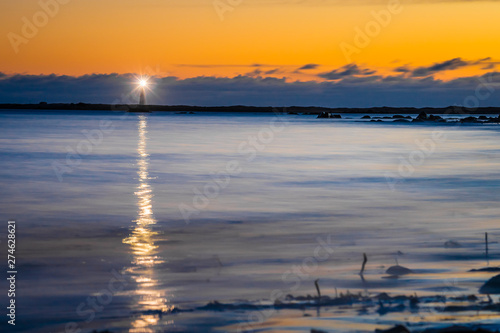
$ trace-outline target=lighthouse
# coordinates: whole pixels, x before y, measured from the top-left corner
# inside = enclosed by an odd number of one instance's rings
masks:
[[[146,105],[145,90],[145,86],[142,86],[141,84],[140,91],[140,95],[139,104],[140,106],[144,106]]]
[[[148,84],[147,80],[141,78],[138,82],[139,87],[139,104],[138,104],[128,110],[131,112],[150,112],[149,108],[146,104],[146,89]]]

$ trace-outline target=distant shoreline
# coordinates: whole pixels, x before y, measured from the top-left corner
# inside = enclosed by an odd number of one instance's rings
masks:
[[[287,107],[262,107],[235,105],[236,106],[216,106],[210,107],[182,105],[147,105],[148,109],[152,111],[163,112],[217,112],[240,113],[271,113],[275,112],[286,113],[295,113],[318,114],[324,112],[342,114],[347,113],[372,114],[418,114],[422,112],[429,114],[500,114],[500,107],[482,107],[474,109],[470,109],[458,106],[452,106],[440,108],[426,107],[421,108],[409,107],[381,107],[359,108],[350,108],[304,107],[295,106]],[[12,104],[4,103],[0,105],[0,110],[5,110],[9,109],[18,110],[38,110],[45,111],[56,110],[79,111],[119,111],[123,112],[136,110],[138,105],[116,104],[65,103]]]

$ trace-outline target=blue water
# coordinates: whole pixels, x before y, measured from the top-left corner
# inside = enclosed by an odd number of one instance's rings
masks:
[[[361,122],[357,114],[341,120],[319,119],[312,115],[236,114],[183,114],[155,113],[144,115],[107,112],[70,112],[0,111],[0,220],[17,220],[17,332],[85,332],[108,329],[115,332],[237,331],[237,325],[253,320],[246,310],[220,314],[196,309],[214,300],[236,304],[242,300],[269,303],[272,290],[298,295],[315,294],[313,281],[319,277],[323,294],[334,294],[335,289],[376,293],[384,291],[400,294],[470,293],[474,293],[492,273],[470,274],[467,269],[499,264],[500,133],[498,125],[417,125]],[[265,317],[261,329],[301,330],[303,322],[273,321],[277,318],[304,318],[300,311]],[[396,262],[412,268],[416,274],[396,281],[383,278],[385,269]],[[369,255],[364,284],[358,276],[363,252]],[[483,239],[486,231],[490,239],[489,258],[485,257]],[[175,308],[195,311],[158,316]],[[330,252],[321,249],[322,259],[315,256],[319,245],[326,243]],[[458,249],[443,246],[449,239],[462,245]],[[335,327],[339,320],[326,315],[325,320]],[[358,330],[374,331],[372,326],[357,326]],[[3,245],[7,230],[1,230]]]

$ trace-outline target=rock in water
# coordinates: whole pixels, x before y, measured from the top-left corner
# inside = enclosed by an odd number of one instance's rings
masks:
[[[486,282],[478,291],[482,294],[500,294],[500,275],[497,275]]]
[[[429,115],[428,118],[429,121],[438,121],[443,120],[443,118],[439,116],[431,115]]]
[[[477,122],[477,118],[473,117],[474,116],[471,116],[461,119],[461,123],[475,123]]]
[[[318,116],[317,118],[333,118],[340,119],[343,117],[339,114],[334,114],[332,115],[331,113],[327,112],[321,112]]]
[[[398,265],[397,265],[389,267],[386,271],[386,274],[395,275],[404,275],[413,273],[413,271],[408,268]]]
[[[421,112],[416,118],[418,120],[428,120],[428,117],[426,113],[425,112]]]

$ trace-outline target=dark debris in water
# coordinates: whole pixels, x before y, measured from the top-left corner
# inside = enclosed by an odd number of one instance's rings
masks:
[[[410,333],[410,332],[405,326],[401,325],[397,325],[392,328],[384,330],[380,330],[380,329],[375,330],[376,333]]]
[[[363,295],[362,293],[354,294],[348,292],[337,297],[322,296],[320,297],[310,295],[304,296],[298,296],[288,295],[282,300],[277,300],[273,303],[264,304],[259,302],[244,301],[236,303],[224,303],[217,301],[210,302],[203,306],[189,309],[182,309],[175,307],[168,311],[150,311],[141,314],[152,314],[160,316],[185,312],[202,311],[212,311],[216,312],[231,311],[256,311],[269,309],[284,310],[282,309],[297,310],[311,309],[322,307],[332,307],[357,306],[357,310],[359,314],[363,314],[376,313],[382,316],[389,313],[401,313],[408,310],[412,312],[418,312],[421,306],[433,305],[435,303],[444,304],[435,310],[442,312],[485,311],[500,312],[500,303],[494,303],[489,297],[487,302],[474,295],[464,295],[448,298],[442,295],[428,296],[419,297],[415,295],[408,296],[404,295],[391,296],[386,293],[381,293],[373,296]],[[457,305],[452,303],[459,302],[463,304]]]
[[[340,293],[339,297],[332,298],[328,296],[315,297],[310,295],[304,296],[298,296],[288,295],[282,300],[277,300],[272,304],[264,304],[247,301],[238,303],[222,303],[217,301],[213,301],[203,306],[189,310],[183,310],[175,308],[169,313],[175,313],[189,311],[246,311],[273,309],[280,310],[287,309],[291,310],[295,309],[300,310],[322,307],[349,306],[357,306],[357,310],[360,315],[365,314],[369,314],[371,309],[373,313],[377,313],[382,316],[391,313],[401,313],[407,311],[418,312],[420,307],[429,304],[438,303],[443,305],[435,310],[443,312],[480,311],[482,310],[500,312],[500,303],[493,303],[491,300],[487,301],[481,301],[476,295],[465,295],[448,298],[442,295],[419,297],[415,295],[410,296],[402,295],[391,296],[387,293],[383,293],[373,296],[364,295],[360,293],[356,294],[344,294]],[[454,306],[453,302],[468,303]]]
[[[424,330],[422,333],[493,333],[499,331],[492,331],[478,327],[472,327],[456,325],[442,328],[432,328]],[[412,333],[409,329],[402,325],[398,325],[391,328],[383,330],[379,329],[375,330],[376,333]]]
[[[390,267],[386,270],[386,274],[388,274],[393,276],[397,276],[411,274],[414,272],[412,270],[406,267],[398,265],[395,265]]]
[[[430,328],[423,331],[420,333],[496,333],[499,331],[493,331],[478,327],[472,327],[455,325],[453,326],[437,328]],[[374,333],[412,333],[409,329],[403,325],[397,325],[393,327],[388,329],[376,329]],[[315,329],[311,329],[310,333],[329,333],[325,331]]]
[[[470,272],[500,272],[500,267],[485,267],[484,268],[476,269],[472,269],[468,271]]]

